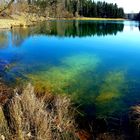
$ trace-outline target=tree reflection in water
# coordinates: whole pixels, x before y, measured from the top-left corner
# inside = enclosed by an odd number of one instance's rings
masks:
[[[7,31],[0,31],[0,50],[2,48],[6,48],[8,44],[8,36]]]
[[[123,22],[112,22],[102,21],[98,22],[92,21],[48,21],[46,25],[46,23],[40,25],[38,30],[39,32],[37,33],[51,35],[62,37],[78,37],[95,36],[93,35],[101,36],[105,36],[110,34],[111,35],[116,35],[118,31],[119,32],[123,31],[124,26]]]
[[[80,37],[93,36],[97,35],[97,36],[116,35],[118,31],[119,32],[123,31],[124,26],[123,22],[117,22],[101,21],[97,22],[93,21],[78,21],[72,20],[74,21],[49,21],[42,23],[38,24],[35,26],[27,28],[15,28],[10,31],[0,31],[0,48],[7,47],[11,41],[12,45],[12,46],[19,47],[24,41],[27,38],[34,35],[45,35],[61,37]]]

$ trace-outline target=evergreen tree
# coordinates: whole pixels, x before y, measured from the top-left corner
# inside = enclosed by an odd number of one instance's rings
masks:
[[[65,15],[67,17],[68,14],[70,14],[74,16],[78,16],[91,17],[98,17],[105,18],[103,17],[112,18],[122,18],[124,17],[124,13],[123,9],[118,7],[117,4],[102,2],[97,2],[97,3],[92,0],[16,0],[14,1],[19,3],[24,1],[28,3],[31,7],[31,5],[36,6],[40,8],[42,13],[44,12],[44,14],[46,13],[51,17],[58,17],[58,15],[62,17],[65,16],[62,14],[66,14],[67,12],[67,15]],[[11,0],[11,3],[9,4],[13,3],[14,0]],[[10,0],[5,0],[5,2],[9,1],[10,3]]]
[[[140,21],[140,12],[139,12],[136,17],[136,20]]]

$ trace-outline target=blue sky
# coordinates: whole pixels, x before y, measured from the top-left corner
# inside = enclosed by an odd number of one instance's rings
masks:
[[[109,3],[117,3],[119,7],[123,7],[125,12],[126,13],[135,12],[133,13],[138,12],[140,11],[140,0],[93,0],[96,1],[105,1]]]

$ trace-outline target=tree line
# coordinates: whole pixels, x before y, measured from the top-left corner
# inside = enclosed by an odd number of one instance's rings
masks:
[[[118,7],[117,4],[102,2],[97,2],[97,3],[91,0],[28,0],[30,4],[35,4],[39,6],[45,10],[47,6],[48,7],[55,7],[55,12],[54,10],[55,15],[59,14],[59,10],[58,10],[59,8],[70,13],[74,16],[94,17],[98,17],[107,18],[105,17],[112,18],[123,18],[124,16],[124,11],[123,9]],[[60,12],[62,12],[61,9]],[[58,13],[56,13],[57,11]]]
[[[140,21],[140,12],[139,12],[136,17],[135,19],[139,21]]]
[[[10,6],[11,4],[10,2],[15,3],[23,3],[25,4],[39,7],[42,13],[49,17],[76,17],[80,16],[87,17],[93,17],[110,18],[123,18],[124,16],[124,12],[123,8],[119,8],[117,5],[117,4],[102,2],[95,2],[92,0],[9,0]],[[7,2],[8,0],[2,0]],[[36,12],[38,12],[37,10]],[[31,10],[30,11],[31,13]]]

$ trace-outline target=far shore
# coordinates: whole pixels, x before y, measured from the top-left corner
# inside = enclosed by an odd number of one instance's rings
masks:
[[[21,26],[23,27],[25,24],[25,22],[13,19],[0,19],[0,29],[10,29],[10,28],[18,26],[18,27]]]
[[[121,18],[99,18],[85,17],[75,17],[73,18],[49,18],[49,20],[103,20],[116,21],[120,21],[121,20],[122,21],[127,19]]]
[[[23,27],[23,28],[33,25],[38,21],[39,21],[41,20],[37,20],[37,19],[33,22],[26,22],[25,20],[13,19],[0,19],[0,29],[10,29],[16,27]],[[127,19],[119,18],[92,18],[84,17],[80,17],[78,18],[47,18],[45,19],[44,17],[44,19],[40,21],[54,20],[101,20],[116,21],[122,21]]]
[[[13,18],[0,18],[0,29],[11,29],[17,27],[21,27],[26,28],[26,27],[34,25],[38,22],[44,21],[47,19],[41,16],[39,17],[38,15],[34,14],[23,13],[19,15],[14,15],[10,16]]]
[[[20,27],[24,28],[34,25],[38,22],[45,21],[43,20],[33,21],[27,22],[24,20],[10,19],[0,19],[0,29],[11,29],[16,27]]]

